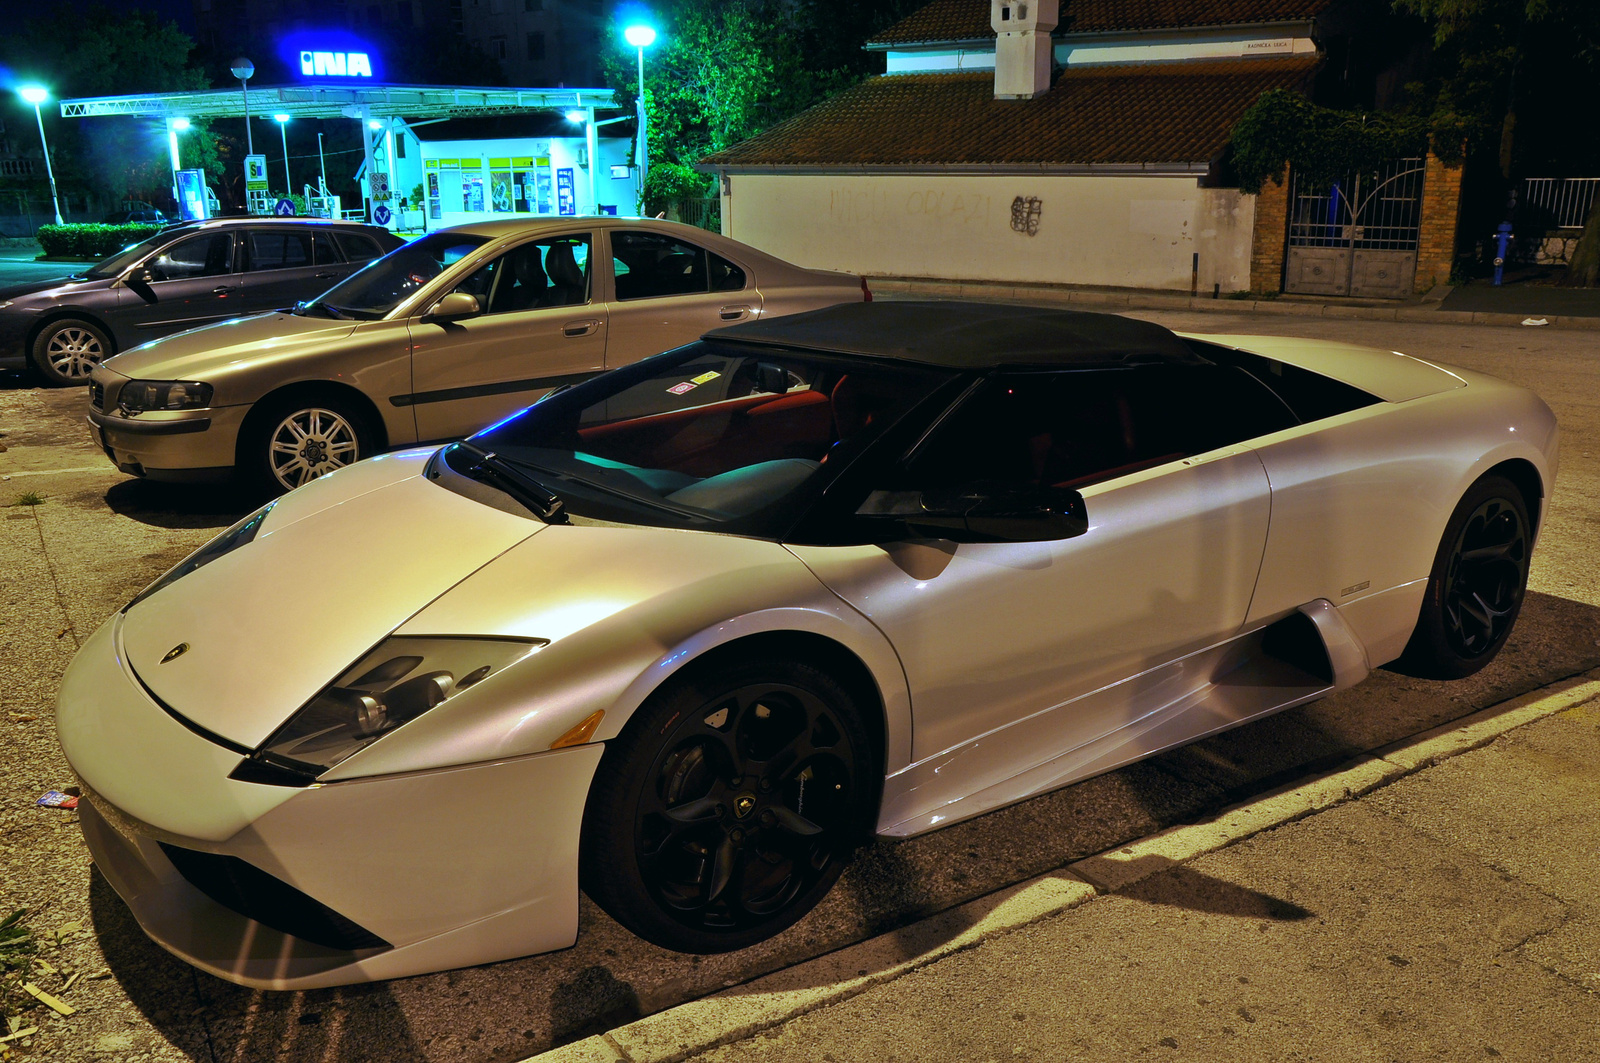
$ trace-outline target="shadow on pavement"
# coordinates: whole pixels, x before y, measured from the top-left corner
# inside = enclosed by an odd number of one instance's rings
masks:
[[[128,998],[160,1034],[194,1060],[285,1061],[334,1060],[344,1063],[415,1060],[426,1058],[412,1038],[408,1021],[386,983],[295,993],[266,993],[242,988],[200,972],[168,954],[148,939],[104,877],[95,871],[91,873],[90,904],[94,928],[108,966]]]
[[[120,515],[147,525],[168,528],[225,528],[261,504],[251,493],[231,483],[198,485],[174,484],[134,478],[119,481],[103,494],[104,504]]]
[[[1145,856],[1129,862],[1133,866],[1147,868],[1155,873],[1119,892],[1120,896],[1144,902],[1215,914],[1258,920],[1299,921],[1314,917],[1317,913],[1286,900],[1209,876],[1161,856]]]

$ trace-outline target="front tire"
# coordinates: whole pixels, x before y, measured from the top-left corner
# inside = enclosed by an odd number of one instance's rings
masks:
[[[363,412],[344,399],[329,396],[307,395],[274,402],[251,417],[251,423],[242,438],[241,464],[260,487],[276,496],[374,454],[377,447]]]
[[[823,671],[795,660],[770,659],[696,672],[670,683],[644,703],[621,736],[610,743],[595,776],[582,828],[580,874],[585,891],[618,922],[653,944],[682,952],[713,953],[740,949],[775,935],[798,920],[831,889],[856,846],[867,834],[877,789],[870,783],[878,765],[855,701],[847,690]]]
[[[86,320],[74,318],[63,318],[47,323],[35,338],[31,353],[32,362],[39,373],[49,385],[61,387],[87,384],[95,366],[115,353],[111,339],[100,327]]]
[[[1461,499],[1448,522],[1431,572],[1417,626],[1403,654],[1395,666],[1397,671],[1424,678],[1461,679],[1480,670],[1496,656],[1508,637],[1524,600],[1532,543],[1531,525],[1521,492],[1509,479],[1491,474],[1475,482]]]

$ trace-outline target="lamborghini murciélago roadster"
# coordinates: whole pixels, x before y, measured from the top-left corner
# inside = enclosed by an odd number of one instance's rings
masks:
[[[95,861],[153,939],[198,967],[251,987],[306,988],[420,973],[562,948],[576,939],[579,888],[641,938],[684,952],[739,949],[790,926],[828,891],[854,847],[872,835],[909,836],[969,818],[1355,684],[1382,663],[1441,679],[1473,673],[1497,653],[1516,619],[1555,471],[1556,423],[1545,403],[1525,389],[1397,353],[1306,340],[1184,335],[1122,317],[1010,306],[880,302],[848,305],[710,332],[703,340],[570,387],[460,443],[381,456],[321,478],[246,517],[142,591],[82,647],[59,692],[59,737],[83,785],[82,827]]]

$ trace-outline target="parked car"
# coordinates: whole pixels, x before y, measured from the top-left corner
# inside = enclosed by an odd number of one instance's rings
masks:
[[[858,841],[929,832],[1350,686],[1384,663],[1439,679],[1471,674],[1495,656],[1515,623],[1555,473],[1556,419],[1531,391],[1395,353],[1293,338],[1179,336],[1152,324],[1102,314],[958,303],[870,303],[739,325],[568,389],[463,442],[383,456],[319,480],[251,514],[146,588],[87,641],[65,675],[56,714],[63,750],[83,784],[82,827],[95,863],[160,945],[217,976],[257,988],[304,989],[479,964],[573,944],[580,888],[639,936],[667,948],[704,953],[745,947],[791,925],[828,891]]]
[[[0,288],[0,367],[19,368],[31,363],[48,383],[60,385],[86,384],[95,365],[114,354],[171,333],[222,320],[286,306],[314,296],[404,242],[382,227],[309,219],[250,217],[175,224],[76,275]]]
[[[567,217],[492,221],[446,228],[420,238],[293,310],[194,330],[119,356],[94,371],[89,418],[96,440],[119,469],[155,479],[192,481],[223,478],[238,470],[267,490],[281,492],[388,447],[462,437],[528,405],[546,391],[690,341],[719,324],[812,309],[871,295],[861,277],[797,267],[714,233],[667,221]]]
[[[101,224],[113,224],[117,225],[134,224],[165,224],[168,220],[165,214],[156,208],[145,205],[106,214],[101,220]]]

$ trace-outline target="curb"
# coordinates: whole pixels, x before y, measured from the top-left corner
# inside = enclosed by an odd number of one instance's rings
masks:
[[[1475,311],[1449,311],[1411,303],[1389,306],[1301,302],[1276,299],[1214,299],[1206,297],[1138,291],[1119,292],[964,281],[943,281],[888,277],[866,278],[874,294],[891,292],[932,296],[1037,303],[1055,303],[1082,307],[1177,310],[1222,313],[1258,313],[1284,316],[1393,321],[1420,323],[1521,327],[1528,314]],[[1600,316],[1546,314],[1548,327],[1600,331]]]
[[[1355,799],[1405,777],[1487,745],[1511,731],[1600,697],[1600,668],[1546,686],[1360,756],[1327,773],[1264,793],[1201,822],[1177,826],[948,910],[921,921],[597,1035],[528,1058],[522,1063],[673,1063],[755,1035],[816,1009],[840,1002],[994,938],[1057,915],[1183,863]]]

